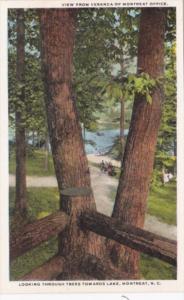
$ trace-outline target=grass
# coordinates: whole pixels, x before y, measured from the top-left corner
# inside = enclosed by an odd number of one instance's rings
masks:
[[[40,265],[53,256],[57,253],[57,238],[55,237],[44,243],[20,257],[14,260],[11,265],[10,272],[10,280],[16,280]],[[27,193],[29,206],[27,218],[26,222],[30,222],[34,220],[38,219],[56,211],[59,207],[59,197],[57,188],[29,188]],[[176,278],[176,269],[170,265],[157,259],[141,253],[141,273],[143,278],[147,280],[153,280],[155,279],[159,280],[174,279]],[[12,230],[17,230],[22,223],[20,224],[13,212],[14,208],[15,189],[10,187],[10,221]]]
[[[176,268],[167,263],[160,260],[156,258],[154,258],[145,254],[141,254],[140,267],[141,276],[145,279],[150,280],[171,280],[176,279]]]
[[[149,197],[148,204],[148,208],[147,210],[148,214],[155,216],[161,221],[171,225],[176,225],[176,181],[174,180],[166,184],[161,186],[153,187],[151,190]]]
[[[42,150],[34,150],[32,153],[27,156],[26,167],[26,172],[28,176],[51,176],[55,174],[54,169],[52,157],[50,153],[49,152],[48,161],[48,170],[45,169],[45,152]],[[15,154],[16,153],[12,152],[9,161],[9,173],[14,174],[15,174],[15,168],[16,170],[15,161]]]

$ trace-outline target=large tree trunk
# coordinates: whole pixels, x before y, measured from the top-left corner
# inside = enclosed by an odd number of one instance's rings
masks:
[[[156,87],[152,95],[152,104],[147,103],[145,97],[137,95],[134,103],[131,123],[126,145],[121,174],[114,207],[112,216],[118,219],[123,223],[127,223],[142,228],[144,224],[145,214],[150,182],[153,168],[154,157],[158,131],[161,117],[161,110],[163,97],[162,88]],[[163,75],[164,53],[164,36],[165,18],[166,10],[162,8],[147,8],[142,10],[140,24],[140,28],[138,50],[138,72],[147,72],[151,77],[156,78]],[[139,253],[135,251],[125,247],[115,245],[111,252],[114,263],[122,267],[124,271],[138,273],[139,271]]]
[[[25,71],[25,49],[24,51],[25,43],[25,38],[24,15],[24,9],[18,9],[17,12],[17,83],[19,84],[20,92],[19,101],[17,106],[16,117],[16,199],[15,204],[17,211],[23,215],[26,211],[27,206],[26,197],[26,142],[25,127],[23,123],[24,119],[23,113],[21,109],[19,111],[18,107],[23,107],[18,104],[25,101],[24,83]]]
[[[73,64],[72,60],[74,43],[75,27],[75,18],[76,10],[68,9],[44,9],[40,11],[40,17],[42,41],[42,59],[44,78],[46,93],[46,105],[48,125],[53,158],[58,185],[60,193],[60,205],[61,209],[70,215],[70,223],[65,232],[59,238],[59,253],[67,258],[71,264],[66,271],[72,273],[72,269],[75,265],[74,260],[88,252],[99,257],[104,255],[103,251],[100,246],[101,242],[100,238],[94,234],[82,233],[77,224],[77,218],[80,213],[87,208],[96,209],[94,198],[91,191],[90,174],[87,159],[84,148],[81,129],[72,92],[72,72]]]

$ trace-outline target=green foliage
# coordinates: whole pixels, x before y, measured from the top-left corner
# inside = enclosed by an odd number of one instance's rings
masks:
[[[158,84],[158,80],[151,78],[149,74],[143,72],[137,75],[132,75],[134,74],[129,75],[125,81],[124,86],[124,98],[131,97],[131,95],[134,99],[135,95],[140,95],[145,96],[147,102],[150,104],[152,103],[152,98],[151,94],[152,94],[154,89]]]
[[[95,83],[98,79],[109,74],[110,67],[109,60],[111,60],[111,51],[114,40],[112,33],[112,28],[115,16],[112,9],[111,11],[106,10],[104,19],[104,11],[95,9],[81,9],[79,12],[78,17],[75,48],[74,55],[74,86],[76,103],[78,108],[80,121],[84,124],[84,127],[90,130],[93,128],[96,122],[96,112],[103,110],[102,104],[103,100],[100,94],[100,87]]]
[[[41,73],[40,48],[39,44],[40,38],[38,18],[37,12],[33,10],[24,10],[25,38],[25,75],[24,82],[18,82],[16,72],[16,61],[17,57],[16,48],[17,39],[16,34],[16,9],[9,9],[8,21],[9,37],[8,54],[9,66],[8,70],[9,84],[9,119],[11,128],[15,126],[15,112],[21,112],[21,125],[25,127],[29,131],[35,131],[39,132],[40,136],[44,136],[47,130],[44,103],[44,91]],[[26,100],[22,101],[21,96],[23,92]]]
[[[158,153],[155,157],[157,162],[157,166],[160,166],[160,170],[162,165],[163,166],[169,171],[170,171],[174,172],[174,168],[176,164],[176,156],[170,155],[168,154],[164,151],[158,151]]]
[[[137,49],[138,18],[141,10],[135,9],[81,9],[78,14],[78,18],[74,56],[74,85],[79,113],[80,120],[87,129],[91,129],[91,123],[95,123],[97,121],[96,112],[100,111],[102,112],[106,110],[107,105],[112,106],[122,95],[122,89],[119,85],[115,83],[111,85],[111,79],[114,75],[113,73],[118,71],[113,69],[119,69],[123,63],[123,73],[134,55]],[[105,97],[102,92],[107,87],[108,92]]]
[[[107,84],[106,88],[106,92],[108,95],[108,97],[117,99],[121,99],[123,95],[122,89],[121,85],[115,82],[116,83],[110,84],[112,83],[108,84]]]
[[[85,80],[79,72],[79,76],[78,76],[76,81],[74,84],[74,88],[76,96],[75,95],[76,101],[77,99],[76,104],[78,109],[80,122],[83,123],[85,128],[89,130],[93,130],[96,126],[96,111],[100,111],[103,109],[102,104],[102,100],[100,97],[99,93],[100,89],[96,85],[93,80],[93,76],[86,73],[85,78]]]
[[[172,41],[176,39],[176,8],[175,7],[169,8],[168,7],[167,14],[166,25],[166,29],[165,38],[168,43],[172,42],[174,42]]]
[[[129,101],[133,102],[134,99],[136,95],[140,95],[145,96],[146,101],[150,104],[152,104],[152,94],[155,88],[161,84],[161,80],[160,78],[156,79],[151,78],[149,74],[145,73],[141,73],[137,75],[131,74],[127,75],[127,77],[117,77],[113,78],[110,82],[104,80],[97,83],[98,85],[102,86],[101,93],[103,96],[104,94],[106,98],[111,99],[111,104],[112,106],[114,102],[120,101],[122,99],[125,101]]]
[[[162,170],[158,169],[159,168],[154,168],[152,175],[151,183],[151,187],[153,188],[158,186],[159,187],[163,185],[163,174]]]
[[[165,99],[163,107],[162,119],[157,142],[157,148],[155,158],[155,162],[154,169],[160,172],[164,169],[175,174],[176,170],[176,46],[175,39],[166,44],[165,59],[165,76],[164,85]]]

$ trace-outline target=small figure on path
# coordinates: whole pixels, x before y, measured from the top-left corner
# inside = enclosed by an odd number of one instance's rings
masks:
[[[105,172],[105,168],[106,170],[105,165],[105,164],[103,160],[102,161],[100,165],[100,170],[103,172]]]

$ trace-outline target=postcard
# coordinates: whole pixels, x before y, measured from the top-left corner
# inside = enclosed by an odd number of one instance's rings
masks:
[[[9,294],[54,293],[121,293],[183,293],[184,280],[183,231],[184,226],[183,181],[184,172],[183,139],[184,124],[183,117],[183,1],[168,0],[164,1],[103,1],[63,1],[18,1],[0,1],[1,55],[0,97],[1,129],[0,143],[1,167],[1,227],[2,245],[0,254],[1,264],[1,292]]]

